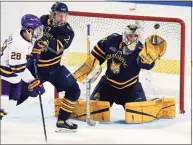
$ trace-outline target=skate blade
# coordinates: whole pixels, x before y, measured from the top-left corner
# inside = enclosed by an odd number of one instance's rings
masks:
[[[77,132],[77,129],[72,129],[60,128],[56,128],[55,132],[60,133],[66,133]]]

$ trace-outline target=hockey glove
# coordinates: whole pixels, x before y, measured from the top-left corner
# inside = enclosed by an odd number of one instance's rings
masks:
[[[40,56],[42,49],[38,48],[33,48],[32,51],[30,58],[29,57],[30,61],[32,61],[34,63],[38,62],[38,61],[40,58]]]
[[[37,43],[38,47],[42,49],[46,49],[48,47],[49,43],[49,38],[48,38],[44,36],[38,40]]]
[[[39,79],[34,79],[36,80],[31,81],[28,86],[28,90],[30,91],[30,96],[35,97],[37,97],[39,93],[40,94],[44,94],[45,92],[45,90]]]
[[[140,53],[139,54],[140,58],[141,57],[143,63],[146,64],[151,64],[159,58],[164,55],[164,52],[165,54],[167,44],[165,38],[164,40],[161,36],[154,34],[150,36],[146,39],[146,40],[144,45]]]

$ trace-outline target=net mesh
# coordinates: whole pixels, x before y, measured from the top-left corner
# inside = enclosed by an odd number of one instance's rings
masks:
[[[168,19],[160,18],[148,17],[148,21],[146,17],[139,18],[141,16],[129,16],[121,18],[121,15],[117,17],[112,15],[106,19],[104,15],[100,15],[93,16],[89,13],[85,13],[85,15],[80,16],[76,13],[72,13],[70,16],[68,21],[72,27],[75,33],[75,37],[69,49],[64,52],[62,59],[61,64],[67,66],[68,69],[73,73],[79,66],[83,64],[86,59],[87,53],[87,24],[90,24],[91,28],[90,33],[91,45],[91,49],[101,39],[113,33],[117,33],[122,34],[123,30],[128,24],[138,22],[142,28],[141,30],[140,41],[144,42],[147,37],[152,34],[157,34],[163,37],[167,42],[167,48],[166,52],[162,58],[157,61],[155,66],[151,71],[142,70],[139,76],[139,79],[143,87],[145,92],[148,99],[156,97],[175,97],[178,103],[180,100],[180,54],[182,50],[181,46],[182,28],[182,24],[178,21],[167,18]],[[85,85],[80,84],[81,92],[81,98],[85,98]],[[99,80],[99,79],[91,86],[91,90],[93,90]],[[107,66],[103,65],[103,72],[99,78],[104,74],[106,67]],[[159,24],[159,28],[155,30],[155,24]],[[59,97],[60,96],[64,97],[64,93],[60,93]]]

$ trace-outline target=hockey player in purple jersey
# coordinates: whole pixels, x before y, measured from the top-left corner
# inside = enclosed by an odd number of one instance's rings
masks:
[[[0,55],[1,62],[0,66],[1,84],[1,104],[3,107],[4,103],[4,96],[8,96],[10,101],[11,100],[15,100],[15,101],[19,100],[21,91],[21,80],[23,80],[27,85],[30,93],[32,97],[36,97],[40,91],[42,95],[45,91],[42,85],[39,80],[34,78],[31,73],[26,67],[27,60],[26,59],[27,56],[30,55],[33,50],[33,46],[35,41],[40,39],[43,35],[43,27],[41,23],[39,18],[36,16],[31,14],[27,14],[22,17],[21,22],[21,29],[17,30],[6,39],[1,49],[1,57]],[[6,116],[6,112],[2,109],[0,109],[0,120],[5,114]]]

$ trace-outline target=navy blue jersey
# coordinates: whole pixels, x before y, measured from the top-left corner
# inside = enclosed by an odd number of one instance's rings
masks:
[[[131,54],[129,55],[125,55],[123,54],[122,45],[122,35],[120,35],[115,33],[99,41],[96,46],[95,45],[91,53],[95,58],[99,60],[100,64],[105,63],[103,62],[107,61],[107,68],[104,81],[108,83],[112,86],[118,89],[123,89],[132,85],[138,82],[138,77],[141,69],[152,69],[155,63],[150,64],[143,64],[139,56],[139,52],[143,49],[143,45],[140,41],[137,43],[135,51]]]
[[[49,42],[49,47],[56,51],[59,51],[62,47],[62,49],[66,49],[70,46],[72,41],[74,37],[74,32],[71,27],[68,23],[63,26],[59,27],[53,27],[50,22],[49,15],[44,15],[40,17],[41,21],[44,26],[44,37],[47,37]],[[46,50],[41,53],[40,59],[38,63],[38,68],[48,71],[54,70],[55,68],[59,66],[63,52],[63,50],[61,53],[57,54],[54,53],[49,50]]]

